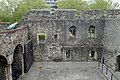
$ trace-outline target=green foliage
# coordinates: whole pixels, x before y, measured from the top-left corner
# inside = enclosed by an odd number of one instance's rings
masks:
[[[39,35],[39,40],[45,40],[45,36],[46,35],[43,34]]]
[[[79,13],[80,10],[84,10],[89,9],[87,10],[92,9],[98,9],[102,11],[104,13],[105,10],[110,9],[115,9],[119,7],[119,4],[118,3],[114,3],[110,0],[91,0],[88,4],[86,1],[82,0],[59,0],[57,4],[59,10],[60,9],[76,9]]]
[[[22,17],[22,15],[31,10],[32,9],[41,9],[45,8],[45,2],[41,0],[23,0],[25,1],[21,1],[17,6],[17,8],[15,8],[15,10],[13,14],[14,16],[15,14],[15,17],[16,21],[20,21]]]
[[[0,2],[0,21],[3,22],[13,22],[20,21],[22,17],[22,15],[29,11],[29,10],[34,9],[41,9],[45,8],[45,2],[42,0],[21,0],[23,1],[19,0],[5,0],[7,1],[3,0]]]
[[[79,12],[81,10],[83,10],[88,9],[88,5],[86,1],[80,0],[59,0],[57,3],[57,4],[58,9],[75,9]]]
[[[93,2],[89,5],[90,9],[98,9],[102,11],[103,14],[105,10],[110,9],[111,9],[112,5],[112,1],[110,0],[94,0],[94,2]]]

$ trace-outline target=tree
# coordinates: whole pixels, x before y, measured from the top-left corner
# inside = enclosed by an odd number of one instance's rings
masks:
[[[93,2],[92,0],[92,4],[91,2],[89,6],[91,10],[92,9],[98,9],[102,11],[104,14],[104,11],[111,8],[112,6],[112,1],[110,0],[94,0]]]
[[[45,2],[42,0],[21,0],[23,1],[19,0],[5,0],[7,1],[3,0],[0,2],[1,6],[0,7],[0,12],[1,18],[0,16],[0,21],[7,22],[11,22],[20,21],[22,17],[22,15],[29,11],[29,10],[34,9],[41,9],[45,8]]]
[[[114,3],[110,0],[92,0],[89,2],[82,0],[59,0],[57,4],[59,10],[60,9],[76,9],[79,13],[80,10],[84,10],[89,9],[87,10],[92,9],[98,9],[102,11],[104,13],[105,10],[110,9],[116,9],[120,6],[119,5],[118,3]]]
[[[75,9],[79,12],[81,10],[83,10],[88,9],[88,5],[86,1],[80,0],[59,0],[57,3],[57,4],[58,9]]]
[[[14,13],[13,14],[15,18],[16,21],[20,21],[22,17],[22,15],[31,10],[32,9],[41,9],[45,8],[45,2],[42,0],[23,0],[25,1],[21,1],[17,6],[15,9]]]

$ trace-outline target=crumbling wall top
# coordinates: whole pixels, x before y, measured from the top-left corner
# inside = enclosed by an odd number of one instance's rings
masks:
[[[101,11],[99,10],[84,10],[80,11],[80,19],[99,19],[103,18],[103,15]]]
[[[109,10],[105,11],[104,15],[101,11],[102,10],[84,10],[80,11],[80,16],[76,16],[76,11],[77,13],[76,9],[56,9],[54,12],[54,14],[51,14],[51,10],[49,9],[32,9],[32,10],[23,16],[23,20],[26,21],[37,21],[42,20],[55,19],[59,19],[63,20],[66,19],[64,20],[75,19],[84,19],[82,20],[91,19],[104,19],[113,18],[111,19],[116,18],[120,18],[120,10]]]
[[[120,18],[120,9],[115,9],[111,10],[106,10],[105,12],[105,16],[104,14],[105,18],[111,19],[109,18],[113,19],[118,18],[116,19]]]

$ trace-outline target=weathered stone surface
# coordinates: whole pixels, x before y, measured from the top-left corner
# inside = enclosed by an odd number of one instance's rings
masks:
[[[114,69],[115,70],[116,61],[116,57],[118,56],[120,52],[119,53],[120,49],[120,34],[119,36],[120,32],[120,25],[119,27],[120,23],[120,19],[107,19],[106,21],[105,19],[105,23],[104,36],[103,43],[104,47],[104,51],[103,55],[104,55],[106,62],[107,60],[107,65]]]
[[[0,56],[2,56],[7,60],[7,64],[6,64],[5,68],[1,68],[0,66],[0,69],[6,69],[4,70],[5,72],[3,73],[6,73],[5,80],[12,80],[12,73],[13,67],[11,67],[14,60],[14,58],[17,63],[13,64],[18,66],[20,66],[15,68],[20,69],[21,67],[21,71],[22,75],[24,71],[23,60],[24,60],[23,58],[23,49],[21,52],[20,54],[22,55],[19,55],[15,50],[18,45],[20,45],[23,47],[21,48],[24,49],[24,45],[28,40],[28,28],[16,28],[18,29],[9,30],[5,30],[3,29],[1,33],[0,31]],[[17,54],[16,58],[15,55],[13,54]],[[20,60],[19,56],[20,57],[22,58]],[[18,52],[20,52],[19,49]],[[4,26],[6,27],[5,24]],[[8,25],[7,23],[6,25]],[[3,65],[2,67],[4,67]],[[18,65],[19,64],[21,65]]]
[[[6,31],[6,27],[10,25],[12,23],[6,22],[0,22],[0,32],[4,31],[5,29]]]
[[[44,10],[34,9],[27,13],[23,16],[23,21],[13,30],[5,30],[5,27],[9,25],[11,23],[0,23],[0,55],[5,57],[9,65],[8,68],[9,71],[8,78],[12,79],[11,76],[11,64],[13,60],[13,57],[14,51],[17,45],[21,44],[24,50],[24,44],[29,40],[27,39],[32,39],[33,47],[33,55],[34,61],[97,61],[101,59],[103,56],[105,59],[105,64],[106,64],[111,67],[115,70],[116,66],[116,58],[120,53],[120,38],[119,40],[120,34],[119,36],[120,30],[119,26],[120,24],[120,10],[108,10],[103,14],[98,10],[84,10],[80,12],[80,16],[76,15],[76,10],[72,9],[73,10],[65,10],[67,9],[61,10],[56,10],[53,16],[50,14],[50,10]],[[38,45],[38,36],[36,36],[40,33],[44,33],[45,35],[45,39],[44,43],[39,43]],[[71,32],[70,28],[73,27],[74,25],[75,30],[73,30],[76,34],[71,36]],[[89,33],[93,33],[94,31],[94,37],[90,37]],[[91,26],[95,29],[90,31]],[[28,27],[26,28],[23,27]]]
[[[33,64],[28,74],[27,74],[22,78],[19,80],[106,80],[106,78],[101,74],[100,73],[97,69],[97,63],[91,62],[90,63],[84,62],[37,62],[33,63]]]
[[[97,60],[100,59],[101,51],[101,49],[98,49],[102,47],[103,32],[105,23],[104,20],[97,16],[97,15],[101,16],[100,11],[98,10],[92,11],[82,11],[81,14],[82,17],[81,18],[77,17],[76,19],[76,10],[56,10],[54,16],[53,16],[47,13],[50,11],[46,10],[33,10],[24,15],[23,20],[24,20],[22,24],[22,25],[30,27],[29,28],[29,34],[31,39],[32,39],[34,47],[34,60],[37,61],[50,61],[48,60],[53,61],[53,60],[55,57],[59,57],[60,58],[58,54],[62,54],[63,59],[65,60],[65,55],[67,50],[72,50],[74,51],[70,54],[74,55],[71,58],[72,60],[85,61],[83,60],[87,61],[91,58],[90,57],[89,55],[91,50],[96,50],[97,52]],[[37,40],[37,34],[39,33],[45,33],[46,35],[46,43],[43,48],[44,49],[43,52],[40,48],[41,45],[38,45]],[[74,38],[70,38],[69,34],[69,30],[71,26],[75,26],[76,28],[76,37]],[[89,27],[91,26],[95,26],[95,38],[89,37]],[[57,52],[50,52],[50,48],[52,44],[58,44],[58,47],[61,49]],[[86,18],[88,17],[82,19],[83,16],[84,18],[87,14],[91,17],[87,19]],[[90,18],[94,16],[99,18],[93,19],[95,18],[92,19]],[[57,39],[55,39],[54,35],[57,35]],[[56,19],[49,18],[49,16],[53,17]],[[85,50],[80,50],[84,48],[82,46],[86,47],[85,48]],[[42,19],[43,16],[47,18]],[[35,16],[39,17],[41,18],[36,18]],[[86,54],[83,56],[85,57],[81,57],[84,55],[82,53]],[[67,46],[67,48],[63,48],[66,46]],[[53,53],[55,53],[54,55],[53,57]],[[76,56],[79,55],[79,57]],[[43,14],[44,13],[46,14]],[[31,18],[32,17],[34,18]]]

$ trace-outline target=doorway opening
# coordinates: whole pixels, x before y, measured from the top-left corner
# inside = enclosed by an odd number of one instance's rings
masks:
[[[21,45],[20,45],[16,46],[16,47],[14,51],[13,59],[12,66],[12,76],[13,80],[17,80],[20,76],[21,74],[22,76],[22,64],[23,60],[22,62],[23,58],[23,49]]]
[[[93,50],[90,51],[90,56],[91,60],[96,60],[97,58],[97,52]]]

